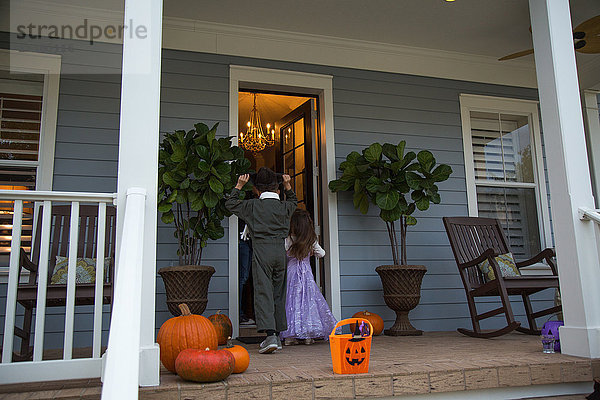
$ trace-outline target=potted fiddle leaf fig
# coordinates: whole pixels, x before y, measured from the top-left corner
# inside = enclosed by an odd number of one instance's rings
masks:
[[[238,175],[247,173],[251,164],[244,156],[243,150],[231,144],[231,137],[216,138],[217,123],[211,128],[202,123],[197,123],[190,131],[179,130],[165,135],[160,145],[158,177],[158,209],[162,214],[161,219],[163,223],[175,225],[174,235],[178,244],[177,253],[180,265],[162,268],[158,271],[164,281],[169,311],[176,316],[180,315],[178,304],[186,303],[193,314],[200,314],[206,309],[208,287],[210,278],[215,271],[213,267],[201,265],[202,252],[209,240],[216,240],[224,237],[223,219],[231,215],[224,205],[224,197],[236,184]]]
[[[411,151],[405,153],[405,140],[396,145],[374,143],[360,153],[352,151],[340,165],[342,176],[338,179],[329,182],[329,187],[333,192],[344,191],[352,191],[354,205],[361,213],[366,214],[371,204],[379,208],[379,216],[386,224],[392,255],[393,265],[383,265],[375,268],[382,281],[385,303],[396,312],[396,323],[389,329],[385,330],[385,334],[394,336],[419,335],[423,332],[415,329],[408,319],[408,312],[418,305],[422,280],[427,268],[422,265],[407,265],[406,238],[408,228],[418,222],[414,214],[415,210],[426,211],[431,203],[439,204],[441,200],[437,183],[447,180],[452,172],[451,167],[445,164],[437,164],[434,156],[429,150],[422,150],[417,154]],[[396,226],[399,225],[399,242]]]

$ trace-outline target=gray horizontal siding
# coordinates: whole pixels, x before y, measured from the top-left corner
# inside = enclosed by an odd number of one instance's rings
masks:
[[[333,86],[336,163],[341,163],[350,151],[359,151],[374,141],[395,143],[405,139],[410,150],[430,149],[439,161],[451,165],[455,174],[440,186],[442,203],[418,215],[419,225],[410,228],[408,236],[408,262],[426,265],[429,269],[424,279],[421,304],[410,314],[415,326],[425,330],[452,330],[462,326],[470,326],[464,293],[441,221],[442,216],[467,215],[467,204],[459,100],[459,94],[464,93],[532,99],[538,98],[536,90],[351,69],[168,50],[163,50],[160,132],[178,129],[190,130],[195,122],[219,123],[218,136],[228,135],[229,65],[244,65],[333,75]],[[116,191],[120,85],[120,46],[99,43],[91,49],[83,43],[72,41],[73,51],[63,53],[63,74],[61,78],[55,164],[54,190]],[[385,226],[373,208],[365,216],[354,210],[349,193],[339,193],[338,198],[339,244],[343,318],[365,308],[381,314],[388,326],[395,317],[383,302],[380,281],[374,270],[377,265],[392,263]],[[228,249],[226,237],[210,244],[203,253],[203,264],[213,265],[217,270],[210,283],[207,315],[228,308]],[[159,221],[157,251],[157,268],[178,264],[172,226],[166,226]],[[157,276],[156,319],[157,328],[170,316],[166,307],[163,281]],[[496,302],[492,299],[480,302],[482,309],[495,308]],[[534,301],[537,306],[549,304],[547,293]],[[84,68],[93,68],[100,73],[95,75],[77,74]],[[521,319],[525,312],[517,300],[514,309]],[[51,328],[53,336],[59,334],[60,322]],[[502,318],[495,318],[490,324],[500,325]],[[2,43],[6,47],[5,35]]]

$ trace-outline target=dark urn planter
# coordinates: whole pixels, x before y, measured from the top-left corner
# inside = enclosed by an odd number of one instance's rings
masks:
[[[187,265],[185,266],[176,266],[161,268],[158,272],[164,281],[168,308],[172,315],[177,316],[182,315],[178,305],[183,303],[187,304],[192,314],[201,315],[204,311],[208,301],[207,296],[210,279],[216,270],[211,266]]]
[[[396,314],[396,321],[392,327],[384,331],[385,334],[391,336],[415,336],[422,335],[422,331],[413,327],[409,320],[408,315],[409,311],[416,307],[420,300],[420,290],[423,276],[427,270],[425,266],[419,265],[383,265],[376,268],[382,282],[385,302]]]

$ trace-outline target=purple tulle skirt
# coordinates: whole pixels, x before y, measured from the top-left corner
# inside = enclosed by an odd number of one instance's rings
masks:
[[[295,258],[288,257],[286,312],[288,330],[281,332],[281,338],[293,337],[298,339],[317,338],[323,338],[327,340],[337,322],[330,310],[328,305],[315,282],[308,257],[300,261]]]

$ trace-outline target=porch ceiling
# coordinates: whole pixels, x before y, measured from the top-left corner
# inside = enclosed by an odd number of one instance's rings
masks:
[[[440,0],[373,0],[369,1],[359,0],[256,0],[251,2],[235,0],[182,0],[178,1],[164,1],[164,16],[192,20],[323,36],[454,52],[499,58],[510,53],[532,48],[528,4],[528,0],[458,0],[451,2]],[[570,0],[573,27],[585,20],[600,14],[600,0]],[[112,12],[122,12],[124,0],[106,0],[102,2],[91,0],[51,0],[50,3],[69,5],[75,8],[103,9]],[[600,57],[596,55],[577,54],[584,61]],[[533,63],[533,57],[529,56],[522,59]]]

